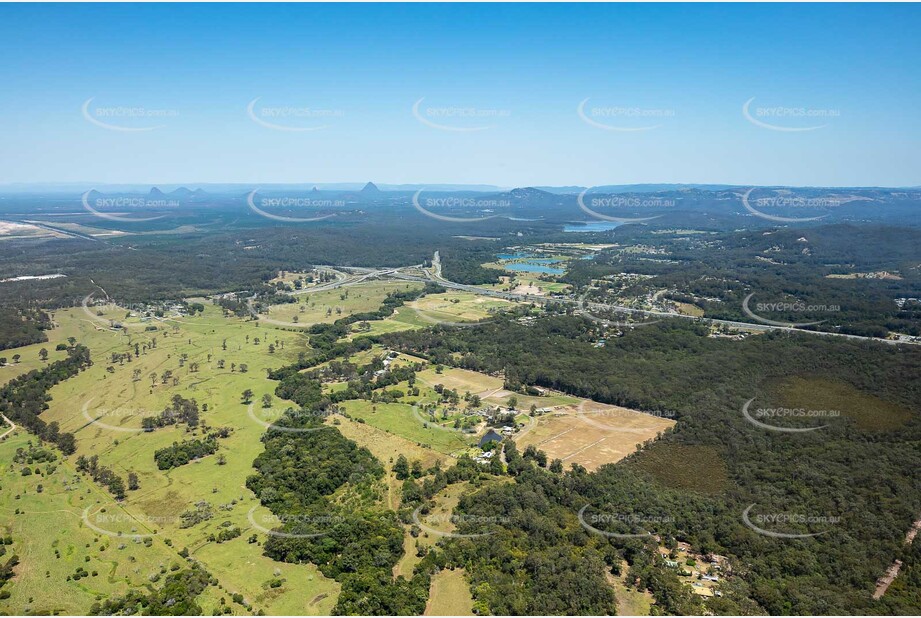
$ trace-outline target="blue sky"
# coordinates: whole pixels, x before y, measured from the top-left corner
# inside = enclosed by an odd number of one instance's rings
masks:
[[[919,185],[921,133],[921,6],[909,5],[236,5],[0,5],[0,183],[60,181],[98,183],[287,182],[490,183],[504,186],[662,182],[816,185]]]

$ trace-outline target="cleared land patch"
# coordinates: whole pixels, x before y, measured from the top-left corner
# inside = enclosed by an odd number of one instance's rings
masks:
[[[424,614],[428,616],[458,616],[473,615],[473,600],[465,576],[465,571],[461,569],[439,571],[432,579],[429,598]]]
[[[450,454],[467,449],[474,438],[461,433],[427,425],[409,403],[374,403],[363,400],[350,400],[340,404],[342,410],[354,419],[360,419],[368,424],[444,454]]]
[[[295,297],[297,302],[274,305],[269,308],[268,318],[281,322],[307,326],[317,323],[330,323],[353,314],[376,311],[389,293],[419,289],[423,287],[421,283],[392,281],[374,281],[371,282],[311,293]]]
[[[409,302],[407,306],[417,311],[423,321],[430,321],[434,322],[443,321],[478,321],[489,317],[494,311],[509,308],[513,304],[506,300],[491,298],[467,292],[446,292],[448,293],[427,295],[415,301]]]
[[[568,405],[534,418],[530,427],[525,428],[516,440],[521,448],[532,444],[546,453],[549,459],[561,459],[565,466],[577,463],[592,471],[603,465],[618,461],[635,451],[637,447],[648,440],[655,439],[659,434],[675,424],[672,420],[620,407],[587,401],[580,405]]]

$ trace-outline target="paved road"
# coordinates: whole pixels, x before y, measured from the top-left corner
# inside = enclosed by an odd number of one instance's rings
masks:
[[[920,345],[915,342],[893,340],[839,333],[810,330],[799,328],[692,316],[661,311],[641,310],[622,306],[600,303],[588,303],[572,298],[556,298],[525,294],[520,294],[453,282],[443,277],[440,255],[437,250],[434,254],[431,268],[426,269],[421,265],[391,268],[340,267],[340,270],[356,271],[352,276],[324,285],[322,289],[333,289],[347,285],[354,285],[373,278],[391,278],[400,280],[437,283],[443,287],[485,296],[519,302],[532,302],[538,304],[567,304],[594,311],[607,311],[632,315],[638,314],[656,318],[673,318],[690,320],[702,323],[754,331],[777,331],[792,332],[812,335],[870,341],[893,345],[903,344],[910,345]],[[425,275],[407,274],[407,270],[421,270]],[[317,286],[309,291],[319,291],[321,286]]]
[[[439,252],[435,251],[431,270],[425,271],[430,280],[448,288],[515,301],[524,301],[545,304],[551,303],[576,305],[590,310],[615,312],[634,315],[638,314],[658,318],[674,318],[691,320],[703,323],[757,331],[782,331],[878,342],[893,345],[901,344],[918,345],[914,342],[892,340],[831,332],[808,330],[794,327],[770,325],[711,318],[704,318],[668,312],[648,310],[641,310],[621,306],[599,303],[584,303],[578,299],[564,298],[552,298],[541,296],[513,293],[456,283],[444,278],[441,273],[441,264]],[[405,279],[415,278],[398,272],[391,276]]]
[[[42,222],[31,220],[23,220],[22,222],[45,230],[64,235],[69,237],[87,240],[95,242],[103,242],[102,239],[87,234],[58,227]]]

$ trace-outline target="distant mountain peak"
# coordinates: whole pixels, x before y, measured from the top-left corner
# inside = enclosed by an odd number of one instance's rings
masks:
[[[555,197],[553,194],[533,187],[524,187],[522,188],[517,188],[513,189],[507,194],[510,198],[517,199],[529,199],[540,198]]]
[[[166,197],[166,194],[157,187],[152,187],[147,195],[152,198],[161,198]]]
[[[377,194],[382,192],[379,189],[374,183],[369,181],[362,189],[361,192],[363,194]]]

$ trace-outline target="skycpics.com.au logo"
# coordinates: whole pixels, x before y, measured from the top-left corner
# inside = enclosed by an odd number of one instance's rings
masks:
[[[319,514],[307,515],[287,514],[277,515],[269,513],[257,516],[255,512],[258,507],[254,506],[247,514],[248,522],[257,530],[271,536],[290,539],[306,539],[322,537],[330,533],[332,528],[347,521],[343,516],[330,514]]]
[[[675,521],[673,517],[666,515],[653,515],[634,513],[604,512],[600,513],[585,513],[592,506],[588,504],[580,509],[577,516],[581,525],[591,533],[613,538],[643,538],[653,536],[648,530],[664,524],[671,524]],[[617,526],[632,529],[642,528],[647,530],[642,532],[613,532],[601,529],[597,526],[604,528]]]
[[[143,514],[131,515],[121,511],[109,512],[103,509],[91,514],[92,505],[82,511],[81,519],[88,527],[98,533],[113,537],[139,540],[155,536],[157,531],[142,533],[137,531],[139,526],[150,528],[160,527],[165,524],[176,524],[180,519],[175,516],[151,516]],[[122,532],[120,528],[130,527],[130,532]]]
[[[589,98],[584,98],[577,107],[577,114],[582,121],[591,126],[608,131],[621,132],[643,132],[661,128],[663,120],[676,117],[675,109],[647,108],[632,106],[596,106],[588,107]]]
[[[96,126],[112,131],[125,132],[149,132],[164,127],[163,121],[179,117],[179,111],[168,109],[154,109],[141,106],[124,106],[120,105],[108,106],[93,106],[94,96],[85,101],[81,107],[81,112],[85,120]]]
[[[90,411],[90,405],[95,398],[90,398],[81,406],[81,414],[87,420],[89,424],[112,432],[131,433],[138,433],[146,431],[143,427],[124,427],[120,423],[142,419],[149,416],[155,416],[159,413],[142,408],[125,407],[107,408],[97,408]]]
[[[758,314],[771,312],[812,314],[819,313],[838,313],[841,309],[839,305],[829,304],[807,304],[800,301],[790,301],[763,303],[755,303],[755,311],[751,308],[750,303],[756,292],[750,292],[743,300],[742,309],[746,316],[757,321],[768,325],[789,328],[797,328],[821,324],[828,320],[822,320],[806,322],[788,322],[769,319]]]
[[[428,411],[421,408],[417,405],[412,405],[412,414],[422,424],[424,428],[433,429],[440,431],[459,433],[470,433],[463,427],[457,427],[439,424],[436,416],[437,410]]]
[[[424,189],[420,189],[412,196],[412,203],[416,210],[428,217],[441,221],[455,223],[477,222],[507,216],[493,213],[497,209],[508,209],[512,205],[509,200],[494,198],[442,197],[431,197],[424,200],[420,199]],[[467,211],[472,210],[491,214],[475,217],[464,217],[439,214],[430,210],[431,208],[462,209]]]
[[[657,214],[645,217],[626,217],[609,215],[596,211],[600,208],[605,209],[617,208],[634,210],[647,209],[664,209],[673,208],[677,203],[673,200],[658,198],[639,198],[632,196],[616,196],[600,194],[589,195],[595,188],[591,187],[582,191],[577,197],[577,204],[582,211],[597,219],[621,224],[640,223],[660,218],[664,214]]]
[[[324,109],[301,106],[256,106],[262,97],[256,97],[248,103],[246,110],[247,116],[255,123],[265,128],[277,131],[290,132],[309,132],[324,129],[330,126],[325,122],[331,119],[339,119],[345,116],[345,111],[337,109]]]
[[[601,407],[600,409],[586,410],[587,401],[582,401],[577,408],[575,416],[585,423],[606,433],[614,432],[643,434],[640,430],[634,430],[629,427],[635,423],[640,414],[673,421],[677,419],[677,413],[670,410],[649,410],[639,411],[616,407],[612,408]]]
[[[662,321],[658,318],[649,318],[649,312],[641,310],[592,302],[586,299],[590,291],[586,290],[579,298],[576,305],[581,311],[581,316],[604,327],[621,329],[626,328],[632,328],[652,325]],[[600,313],[604,311],[621,314],[627,319],[617,320],[600,317]]]
[[[803,539],[820,536],[828,532],[828,526],[840,523],[841,517],[818,515],[806,515],[798,513],[778,512],[763,514],[752,514],[752,510],[757,506],[753,503],[746,508],[742,514],[742,520],[745,525],[760,535],[772,538],[785,539]],[[813,528],[817,526],[827,528],[816,532],[798,533],[777,531],[773,528],[789,528],[793,526]]]
[[[281,215],[266,211],[265,208],[279,208],[287,210],[300,210],[315,211],[319,209],[341,207],[346,204],[343,200],[320,199],[308,197],[296,196],[256,197],[259,190],[257,189],[252,191],[247,195],[246,202],[249,208],[255,213],[263,217],[276,221],[290,223],[300,223],[320,221],[335,216],[335,213],[308,217],[297,217]]]
[[[742,204],[747,211],[756,216],[767,220],[781,223],[814,221],[826,217],[831,213],[807,217],[791,217],[765,212],[766,209],[776,209],[780,212],[788,212],[794,209],[801,209],[815,211],[825,210],[840,206],[843,202],[838,198],[820,197],[807,198],[803,197],[782,195],[752,199],[751,194],[755,189],[754,187],[747,190],[741,197]]]
[[[281,410],[277,408],[260,408],[257,413],[254,403],[250,403],[247,410],[247,414],[250,419],[270,432],[293,433],[309,433],[325,429],[324,421],[334,415],[335,411],[331,409],[313,410],[295,409],[291,407]],[[307,423],[308,426],[299,426]]]
[[[445,530],[449,527],[460,528],[467,530],[474,528],[486,528],[492,526],[499,526],[510,522],[510,518],[503,516],[482,516],[466,514],[422,514],[423,505],[421,505],[413,511],[412,516],[413,523],[425,532],[436,536],[452,538],[477,538],[489,536],[495,533],[494,529],[475,533],[461,533]]]
[[[149,217],[130,217],[99,210],[104,208],[123,210],[146,210],[178,207],[180,204],[178,200],[166,199],[150,199],[138,196],[130,197],[98,197],[91,200],[91,196],[96,190],[88,190],[81,197],[81,203],[86,211],[100,218],[116,222],[131,223],[148,222],[164,218],[167,215],[160,215]]]
[[[425,96],[415,102],[412,107],[412,115],[422,124],[438,130],[452,132],[477,132],[486,130],[494,127],[491,123],[511,116],[511,111],[502,109],[453,106],[430,106],[422,107]]]
[[[266,314],[259,313],[255,304],[256,296],[246,299],[247,309],[251,316],[261,322],[287,328],[294,328],[305,329],[313,325],[309,322],[305,323],[301,323],[297,321],[286,321],[273,318]],[[263,307],[259,309],[268,312],[268,307]],[[295,314],[293,320],[299,319]]]
[[[775,425],[766,421],[777,419],[827,419],[840,417],[841,413],[837,410],[816,410],[801,408],[789,408],[781,407],[765,408],[759,407],[752,410],[751,405],[756,399],[752,398],[745,402],[742,407],[743,417],[754,426],[771,431],[791,433],[804,433],[826,428],[827,424],[808,427],[788,427]]]
[[[840,110],[816,108],[777,106],[760,106],[753,109],[752,105],[757,97],[751,97],[742,106],[742,114],[750,123],[761,128],[781,132],[806,132],[818,130],[828,126],[828,120],[836,119],[841,116]],[[815,124],[818,120],[822,124]]]

